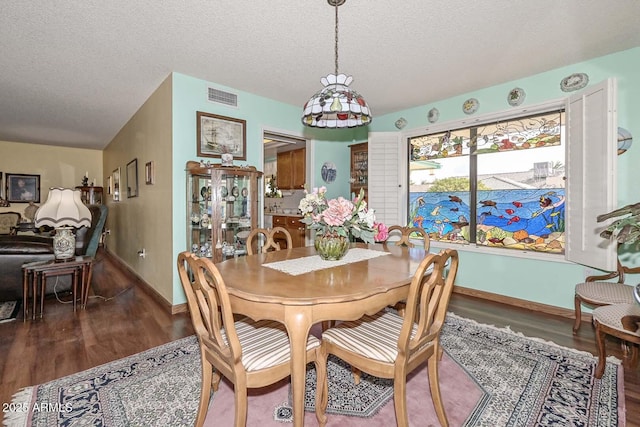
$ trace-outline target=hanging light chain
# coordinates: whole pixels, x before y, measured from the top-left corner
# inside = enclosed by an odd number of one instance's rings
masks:
[[[337,77],[338,73],[338,27],[338,10],[339,2],[335,0],[335,74]]]

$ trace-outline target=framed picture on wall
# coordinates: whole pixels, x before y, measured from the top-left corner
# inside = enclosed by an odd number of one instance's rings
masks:
[[[112,193],[113,201],[116,202],[120,201],[120,168],[118,167],[113,171],[112,175],[112,179],[113,191]]]
[[[246,160],[246,121],[239,119],[221,116],[213,114],[197,111],[197,154],[201,157],[213,157],[222,158],[222,154],[231,154],[235,160]]]
[[[138,197],[138,186],[137,163],[137,159],[133,159],[132,161],[128,163],[126,168],[127,190],[127,197],[129,198]]]
[[[6,173],[6,198],[8,202],[25,203],[31,202],[40,203],[40,175],[12,174]]]
[[[150,161],[145,164],[145,184],[148,185],[153,185],[155,182],[155,169],[154,162]]]

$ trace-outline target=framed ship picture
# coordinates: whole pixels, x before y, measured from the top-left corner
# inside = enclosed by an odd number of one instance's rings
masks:
[[[222,158],[222,154],[231,154],[235,160],[246,160],[246,120],[227,117],[197,111],[197,153],[199,157],[213,157]]]

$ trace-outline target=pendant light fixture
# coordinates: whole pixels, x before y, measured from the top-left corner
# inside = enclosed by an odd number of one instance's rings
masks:
[[[335,8],[335,74],[330,74],[320,80],[325,87],[310,98],[305,105],[303,110],[302,123],[306,126],[324,128],[336,128],[355,127],[369,124],[372,119],[369,107],[363,97],[348,85],[353,81],[352,77],[344,74],[338,74],[338,7],[347,0],[327,0],[329,4]]]

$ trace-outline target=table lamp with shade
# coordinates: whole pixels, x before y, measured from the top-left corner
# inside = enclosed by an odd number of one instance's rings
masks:
[[[36,212],[34,222],[35,227],[48,226],[55,228],[56,233],[53,241],[54,253],[56,261],[63,261],[75,258],[75,236],[72,230],[85,226],[90,227],[92,216],[90,210],[82,203],[80,190],[60,188],[50,188],[48,197],[46,201]]]

